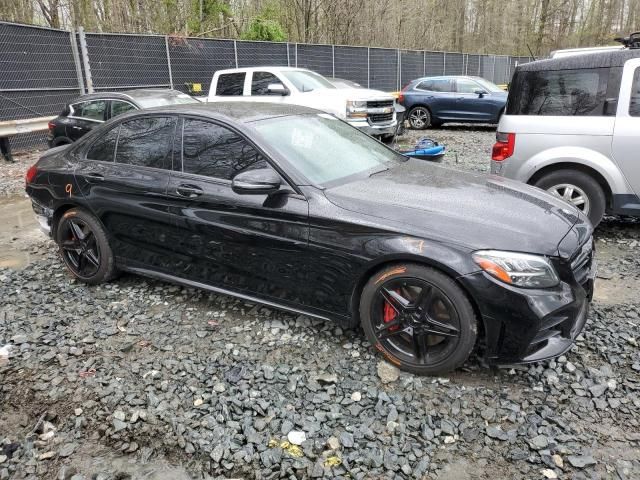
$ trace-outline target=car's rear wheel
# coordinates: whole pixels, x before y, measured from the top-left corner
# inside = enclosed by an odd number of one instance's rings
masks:
[[[395,264],[384,269],[372,277],[365,286],[360,301],[361,323],[368,339],[388,360],[403,370],[418,374],[432,375],[445,373],[460,367],[468,358],[475,344],[477,333],[477,320],[472,306],[465,294],[450,277],[429,267],[413,264]]]
[[[416,106],[409,111],[408,118],[410,126],[413,129],[420,130],[428,128],[431,123],[431,114],[428,108],[421,106]]]
[[[587,215],[594,226],[598,226],[604,215],[606,207],[606,196],[601,186],[593,177],[586,173],[576,170],[558,170],[544,175],[535,182],[535,186],[541,188],[571,204]]]
[[[103,227],[93,215],[81,209],[74,208],[65,212],[58,223],[56,230],[56,242],[59,247],[61,256],[67,268],[74,277],[83,282],[90,284],[97,284],[113,279],[117,274],[115,260]]]

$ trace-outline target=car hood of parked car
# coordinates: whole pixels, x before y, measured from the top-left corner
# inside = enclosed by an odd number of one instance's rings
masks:
[[[472,174],[441,167],[418,160],[409,160],[404,163],[362,179],[324,190],[327,199],[341,208],[385,220],[391,230],[398,230],[408,234],[454,244],[471,249],[493,249],[534,253],[569,258],[592,230],[588,220],[573,207],[537,188],[499,177]],[[571,227],[582,225],[580,233]]]
[[[350,100],[362,100],[360,101],[374,100],[378,101],[385,100],[391,101],[395,99],[391,94],[382,91],[362,88],[345,89],[337,88],[333,89],[328,88],[324,89],[318,89],[307,92],[305,92],[305,95],[317,96],[327,100],[336,98],[343,100],[346,96]]]

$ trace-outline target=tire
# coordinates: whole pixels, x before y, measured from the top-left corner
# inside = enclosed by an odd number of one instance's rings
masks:
[[[468,358],[476,343],[478,323],[474,310],[467,296],[450,277],[432,268],[416,264],[403,263],[388,266],[374,275],[364,287],[360,300],[360,320],[368,340],[390,362],[402,370],[421,375],[439,375],[459,368]]]
[[[429,127],[431,123],[431,113],[427,107],[421,106],[415,106],[409,110],[407,117],[411,129],[418,130],[423,130]]]
[[[604,215],[606,207],[606,197],[603,189],[595,178],[583,171],[564,169],[551,172],[543,176],[536,181],[534,185],[549,192],[575,206],[588,216],[594,227],[600,223]],[[580,197],[585,198],[582,204]]]
[[[100,222],[91,213],[79,208],[73,208],[64,213],[56,225],[56,242],[59,247],[60,254],[67,268],[73,277],[85,283],[94,285],[106,282],[116,277],[118,273],[115,263],[115,258],[109,244],[106,232]]]

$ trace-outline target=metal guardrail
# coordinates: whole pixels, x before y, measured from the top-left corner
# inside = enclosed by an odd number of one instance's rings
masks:
[[[53,116],[48,116],[46,117],[40,117],[16,120],[0,121],[0,138],[19,134],[43,131],[48,129],[48,122],[57,117]]]

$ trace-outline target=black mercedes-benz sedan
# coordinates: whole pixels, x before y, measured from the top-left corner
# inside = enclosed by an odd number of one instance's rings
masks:
[[[53,147],[71,143],[75,141],[97,126],[112,118],[129,111],[155,107],[180,104],[199,103],[197,99],[176,90],[168,89],[137,89],[119,92],[102,92],[84,95],[77,98],[68,104],[58,116],[48,123],[48,130],[47,139],[49,147]]]
[[[331,115],[310,109],[287,105],[237,102],[166,107],[127,113],[103,124],[72,145],[49,150],[26,174],[26,188],[40,223],[59,246],[62,261],[74,277],[91,285],[109,281],[124,271],[226,294],[354,327],[360,324],[373,346],[393,364],[417,374],[437,374],[460,367],[475,347],[490,362],[501,364],[542,360],[566,352],[585,324],[595,273],[591,223],[578,210],[541,190],[501,178],[467,174],[402,156]]]

